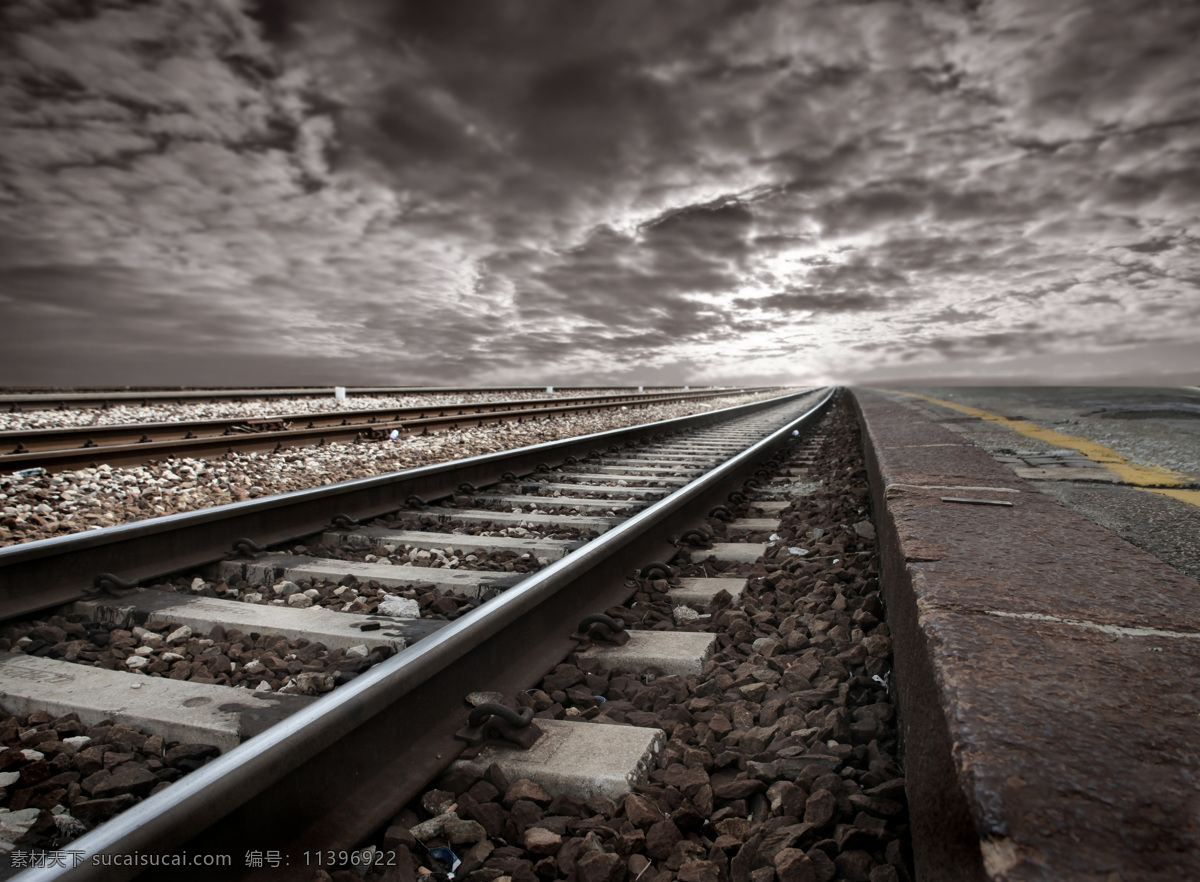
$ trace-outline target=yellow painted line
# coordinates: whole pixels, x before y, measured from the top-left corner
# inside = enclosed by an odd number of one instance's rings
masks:
[[[1099,464],[1119,478],[1123,483],[1179,500],[1200,508],[1200,490],[1188,489],[1191,480],[1185,475],[1156,465],[1143,466],[1132,463],[1111,449],[1082,437],[1065,435],[1024,420],[1011,419],[969,406],[895,389],[884,390],[915,398],[989,422],[1000,424],[1022,435],[1063,448],[1074,449],[1090,460]],[[1166,487],[1162,485],[1178,485],[1174,487]]]
[[[1178,500],[1198,508],[1200,508],[1200,490],[1171,489],[1165,488],[1145,488],[1152,492]]]

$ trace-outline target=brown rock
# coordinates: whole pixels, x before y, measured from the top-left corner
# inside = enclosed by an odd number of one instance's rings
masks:
[[[682,835],[678,828],[671,820],[663,819],[655,823],[646,832],[646,855],[655,860],[664,861],[670,856],[676,843],[682,839]]]
[[[575,874],[578,882],[623,882],[626,877],[626,864],[619,855],[608,853],[598,853],[594,852],[583,857],[575,863]]]
[[[504,799],[504,805],[510,807],[519,800],[528,800],[543,806],[548,805],[552,798],[541,786],[528,779],[521,779],[508,786]]]
[[[692,798],[701,787],[709,785],[709,775],[701,768],[688,768],[676,763],[667,769],[664,776],[664,783],[679,790],[686,796]]]
[[[682,831],[698,831],[704,826],[708,819],[706,813],[702,813],[691,801],[685,800],[671,814],[671,818]]]
[[[766,785],[763,781],[748,779],[741,779],[722,783],[712,786],[714,798],[728,800],[743,799],[766,790]]]
[[[639,853],[629,855],[627,864],[630,878],[637,879],[641,877],[650,865],[650,861],[643,855]]]
[[[593,813],[601,815],[607,818],[613,817],[617,811],[617,804],[610,798],[599,794],[595,794],[587,798],[584,804],[587,809]]]
[[[537,854],[549,855],[557,852],[563,841],[562,836],[542,827],[529,827],[525,832],[522,838],[522,843],[525,848],[532,853]]]
[[[816,882],[816,872],[810,860],[802,850],[794,848],[785,848],[775,854],[774,864],[779,882]]]
[[[100,799],[81,800],[73,803],[70,809],[71,815],[88,824],[97,824],[115,815],[136,803],[137,798],[127,794],[110,798]]]
[[[126,753],[142,750],[148,737],[131,726],[121,724],[111,727],[105,742],[111,745],[121,752]]]
[[[38,745],[50,742],[57,742],[59,739],[57,732],[50,730],[41,730],[31,729],[22,733],[19,737],[21,745],[25,748],[41,749]]]
[[[108,778],[95,785],[91,791],[95,797],[101,799],[128,794],[143,796],[152,788],[159,783],[158,777],[141,765],[134,763],[127,763],[114,768]]]
[[[807,795],[803,788],[793,782],[782,781],[779,791],[779,810],[781,814],[801,819],[805,816]]]
[[[80,783],[81,789],[91,796],[97,788],[111,777],[111,772],[105,769],[100,770],[84,778]]]
[[[486,802],[469,806],[465,812],[472,818],[477,821],[483,826],[489,837],[494,838],[503,838],[504,825],[509,815],[500,804],[492,802]]]
[[[483,825],[474,820],[460,820],[447,821],[441,833],[451,845],[461,845],[479,842],[487,837],[487,833]]]
[[[719,834],[731,836],[741,842],[745,842],[750,836],[753,829],[753,825],[748,819],[738,817],[724,819],[715,825],[716,829]]]
[[[834,863],[842,877],[849,882],[870,882],[870,873],[873,862],[869,854],[861,850],[852,849],[844,851],[834,859]]]
[[[459,857],[462,862],[456,873],[456,877],[464,877],[480,868],[492,853],[494,848],[491,842],[484,840],[474,845]]]
[[[868,637],[863,641],[862,645],[866,650],[869,655],[876,658],[885,659],[891,655],[892,647],[890,637],[876,633]]]
[[[75,769],[86,777],[104,769],[104,755],[109,749],[105,746],[90,746],[82,750],[71,760]]]
[[[619,833],[616,842],[616,846],[619,853],[623,855],[634,855],[643,852],[645,847],[645,831],[639,828],[634,828],[633,830]]]
[[[776,854],[782,850],[802,844],[806,838],[811,839],[813,829],[812,825],[804,823],[785,826],[775,829],[765,835],[759,849],[759,856],[766,860],[772,860]]]
[[[520,800],[512,805],[510,816],[518,831],[523,831],[528,827],[537,826],[544,816],[543,810],[536,804],[528,800]]]
[[[702,845],[689,839],[683,839],[676,843],[666,862],[667,869],[678,871],[684,865],[697,861],[704,860],[707,856],[707,849]]]
[[[891,800],[854,793],[849,795],[849,801],[852,807],[859,811],[863,811],[875,816],[884,818],[893,817],[901,813],[904,809],[904,804]]]
[[[638,827],[648,828],[663,819],[663,815],[651,801],[642,796],[635,794],[629,794],[624,799],[623,806],[626,816],[632,824]]]
[[[548,815],[558,816],[581,817],[583,813],[584,803],[583,799],[566,794],[556,794],[546,809]]]
[[[482,803],[494,801],[500,794],[499,790],[486,781],[480,780],[468,788],[463,795],[469,801],[475,803]]]
[[[869,876],[869,882],[899,882],[899,876],[895,868],[889,864],[877,866],[872,869]]]
[[[212,745],[197,743],[184,743],[168,749],[163,758],[166,763],[186,771],[192,771],[202,765],[207,759],[217,756],[220,752],[218,748]]]
[[[805,804],[804,821],[818,828],[823,828],[832,822],[837,812],[837,798],[828,790],[821,789],[813,792],[808,798]]]
[[[20,781],[23,786],[32,786],[40,783],[50,778],[56,774],[57,770],[55,766],[44,760],[37,760],[27,764],[20,770],[21,774]]]
[[[677,882],[720,882],[721,876],[720,870],[714,862],[708,860],[692,861],[682,866],[676,876]]]
[[[825,851],[818,847],[814,847],[808,850],[807,855],[814,869],[817,882],[831,882],[837,874],[837,868],[833,861]]]
[[[45,810],[52,809],[64,803],[67,793],[66,789],[60,787],[36,795],[29,799],[28,806]]]

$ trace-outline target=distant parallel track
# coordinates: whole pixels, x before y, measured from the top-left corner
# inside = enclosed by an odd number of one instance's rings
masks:
[[[0,393],[0,411],[13,412],[64,409],[106,408],[115,405],[138,405],[200,403],[228,401],[237,402],[278,398],[331,398],[336,394],[333,387],[296,387],[292,388],[164,389],[56,390]],[[565,386],[462,387],[410,386],[406,387],[346,387],[346,395],[354,397],[376,397],[417,394],[433,395],[444,394],[539,392],[555,389],[565,392],[587,392],[610,387]],[[642,387],[654,391],[689,391],[678,387]]]
[[[251,418],[236,418],[10,431],[0,432],[0,473],[38,467],[56,472],[101,464],[130,465],[173,456],[205,457],[240,451],[265,451],[349,441],[386,439],[392,431],[407,435],[511,421],[519,422],[614,408],[678,402],[765,391],[757,388],[653,394],[642,393],[339,411],[314,414],[291,414]]]

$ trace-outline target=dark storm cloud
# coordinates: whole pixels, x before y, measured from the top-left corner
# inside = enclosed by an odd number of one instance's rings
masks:
[[[606,0],[338,0],[136,4],[15,0],[0,8],[0,333],[6,334],[0,382],[36,382],[78,359],[80,380],[104,381],[92,367],[153,365],[177,352],[197,373],[309,372],[297,350],[327,366],[329,383],[416,378],[454,382],[638,376],[703,380],[850,378],[844,352],[853,347],[860,373],[897,362],[944,373],[972,361],[1031,354],[1049,359],[1156,341],[1176,359],[1194,341],[1200,249],[1195,233],[1200,195],[1200,5],[1159,0],[1007,0],[830,4],[813,0]],[[85,337],[65,356],[51,354],[67,332]]]

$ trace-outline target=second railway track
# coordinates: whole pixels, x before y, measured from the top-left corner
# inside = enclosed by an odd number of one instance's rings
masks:
[[[812,393],[705,415],[566,441],[71,537],[0,550],[0,606],[8,618],[77,604],[74,616],[141,636],[104,661],[96,689],[124,690],[150,672],[169,684],[172,670],[202,673],[178,699],[163,691],[167,717],[223,701],[231,713],[218,740],[225,754],[70,845],[86,855],[168,852],[173,849],[240,854],[267,840],[286,853],[350,848],[383,824],[463,749],[464,697],[472,693],[510,694],[529,687],[569,653],[580,621],[629,597],[629,567],[676,554],[676,542],[725,506],[739,506],[779,465],[785,446],[829,404],[829,393]],[[253,646],[263,633],[284,639],[273,658],[283,661],[289,697],[262,690],[251,700],[221,698],[234,682],[252,686]],[[70,663],[36,651],[4,654],[0,672],[7,682],[43,683],[69,674]],[[191,636],[215,629],[239,643],[236,663],[223,654],[215,666],[184,658],[183,648],[214,654]],[[137,872],[84,862],[80,867],[37,870],[31,878],[125,878]],[[678,585],[702,606],[723,586],[702,576]],[[83,725],[113,717],[103,699],[77,712]],[[787,501],[760,503],[750,511],[760,517],[783,509]],[[316,656],[336,657],[330,673],[321,671]],[[21,707],[27,714],[39,689],[34,685]],[[184,572],[173,591],[165,575]],[[156,588],[131,592],[133,581]],[[255,735],[231,750],[228,742]],[[197,816],[211,824],[197,832]]]
[[[0,431],[0,473],[35,468],[59,471],[101,464],[126,465],[174,456],[204,457],[239,451],[267,451],[345,441],[377,440],[463,427],[477,427],[507,421],[521,422],[619,408],[708,399],[736,394],[768,391],[763,389],[616,394],[475,402],[285,414],[261,417],[212,419]]]

